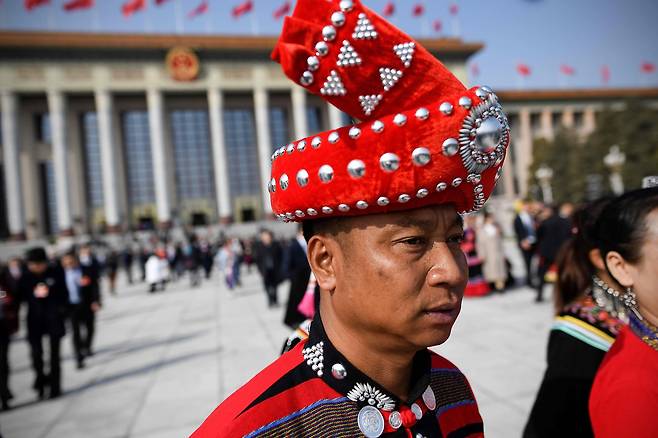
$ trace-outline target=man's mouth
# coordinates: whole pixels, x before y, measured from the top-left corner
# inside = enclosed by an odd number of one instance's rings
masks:
[[[451,304],[452,305],[443,305],[430,308],[425,310],[424,313],[427,316],[435,323],[440,324],[452,324],[456,319],[460,311],[459,307]]]

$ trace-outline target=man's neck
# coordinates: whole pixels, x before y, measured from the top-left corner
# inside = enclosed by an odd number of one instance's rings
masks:
[[[340,322],[331,311],[324,311],[320,311],[326,335],[333,345],[350,363],[387,390],[402,400],[406,402],[410,390],[411,376],[415,351],[390,348],[386,348],[387,344],[381,341],[381,337],[373,336],[368,339],[364,333],[356,332]]]

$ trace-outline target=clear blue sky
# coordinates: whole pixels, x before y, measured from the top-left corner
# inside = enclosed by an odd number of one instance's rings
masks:
[[[658,71],[648,75],[640,72],[640,64],[646,60],[658,65],[658,0],[455,0],[460,9],[458,16],[460,35],[465,41],[483,42],[486,48],[470,60],[479,66],[480,74],[476,81],[501,89],[519,88],[601,87],[601,65],[608,64],[611,72],[609,87],[658,86]],[[125,0],[97,0],[93,10],[67,13],[61,9],[66,0],[51,0],[50,5],[38,8],[29,13],[23,9],[23,0],[0,0],[0,28],[27,30],[174,33],[183,25],[183,32],[193,34],[205,33],[224,34],[278,34],[282,22],[273,20],[272,13],[284,0],[255,0],[255,13],[235,21],[230,14],[231,8],[243,0],[209,0],[210,8],[207,14],[190,20],[184,16],[202,0],[171,0],[158,7],[153,0],[147,0],[148,9],[129,18],[122,17],[120,10]],[[411,10],[417,0],[395,0],[396,12],[392,22],[414,36],[437,35],[431,30],[431,22],[438,18],[443,22],[443,36],[453,36],[454,22],[449,13],[450,0],[425,0],[426,13],[424,19],[412,18]],[[524,62],[532,67],[532,75],[521,84],[515,69],[518,62]],[[559,73],[560,64],[568,64],[576,69],[576,75],[565,80]],[[380,13],[387,0],[364,0],[365,4]],[[183,19],[176,20],[176,11]]]

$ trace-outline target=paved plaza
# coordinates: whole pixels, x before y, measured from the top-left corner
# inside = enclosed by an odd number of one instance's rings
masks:
[[[190,289],[187,278],[170,285],[165,292],[151,295],[144,284],[129,286],[122,283],[117,296],[106,296],[97,324],[96,353],[82,370],[75,370],[69,335],[63,340],[63,396],[57,400],[38,402],[31,386],[33,377],[23,331],[17,336],[11,347],[13,410],[0,414],[0,430],[5,438],[102,438],[139,437],[178,438],[188,436],[219,402],[277,356],[288,331],[281,323],[283,308],[268,310],[257,274],[245,276],[243,288],[230,293],[216,277],[203,283],[200,288]],[[543,372],[547,335],[551,320],[551,304],[534,304],[531,290],[520,288],[501,295],[466,300],[450,340],[437,350],[458,365],[470,378],[484,418],[487,437],[510,438],[520,435]],[[287,283],[280,287],[280,296],[287,296]]]

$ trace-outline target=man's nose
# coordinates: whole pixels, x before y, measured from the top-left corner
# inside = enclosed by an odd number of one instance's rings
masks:
[[[442,286],[452,288],[460,286],[466,283],[468,272],[466,261],[463,252],[454,249],[444,242],[439,242],[434,245],[431,254],[431,261],[432,265],[428,273],[427,278],[428,285],[432,287]]]

